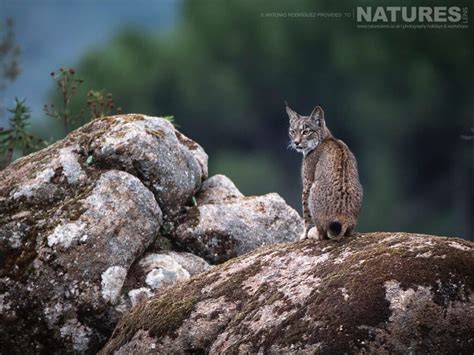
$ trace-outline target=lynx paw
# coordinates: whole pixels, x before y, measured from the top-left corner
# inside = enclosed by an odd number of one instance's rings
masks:
[[[306,227],[304,231],[301,235],[300,234],[299,240],[304,240],[308,238],[308,230],[307,232]]]
[[[307,233],[307,238],[317,240],[321,240],[323,239],[318,230],[316,227],[312,227]]]

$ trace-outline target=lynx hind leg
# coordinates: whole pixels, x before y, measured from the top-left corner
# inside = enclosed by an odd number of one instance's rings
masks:
[[[308,231],[307,236],[307,238],[310,239],[318,240],[322,240],[324,239],[322,234],[318,231],[317,227],[313,227]]]
[[[351,236],[353,233],[354,225],[353,225],[351,226],[350,226],[346,229],[345,236]]]

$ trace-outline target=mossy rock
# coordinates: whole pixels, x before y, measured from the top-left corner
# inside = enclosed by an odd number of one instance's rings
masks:
[[[341,242],[325,241],[307,241],[271,245],[225,263],[186,282],[170,288],[138,306],[122,319],[101,354],[124,354],[132,350],[149,353],[208,353],[212,354],[261,353],[335,354],[352,353],[453,353],[473,354],[474,349],[474,274],[474,244],[460,239],[403,233],[369,233],[347,238]]]

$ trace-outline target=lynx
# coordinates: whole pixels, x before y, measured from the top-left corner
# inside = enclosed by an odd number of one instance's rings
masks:
[[[295,112],[286,103],[286,109],[290,122],[289,134],[291,141],[291,147],[303,154],[302,175],[303,187],[302,202],[305,230],[300,239],[327,239],[340,240],[346,235],[350,235],[356,225],[361,208],[363,192],[359,179],[356,159],[345,143],[335,138],[326,126],[324,112],[320,106],[316,106],[309,116],[302,116]]]

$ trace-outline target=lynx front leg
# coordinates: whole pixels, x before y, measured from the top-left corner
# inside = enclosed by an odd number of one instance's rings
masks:
[[[300,237],[300,241],[308,238],[308,231],[312,228],[313,224],[308,204],[309,192],[309,188],[305,188],[303,189],[302,198],[302,202],[303,216],[305,228],[303,233]]]
[[[314,226],[308,231],[307,236],[308,239],[319,240],[324,240],[324,236],[321,234],[319,232],[317,228],[317,227]]]

